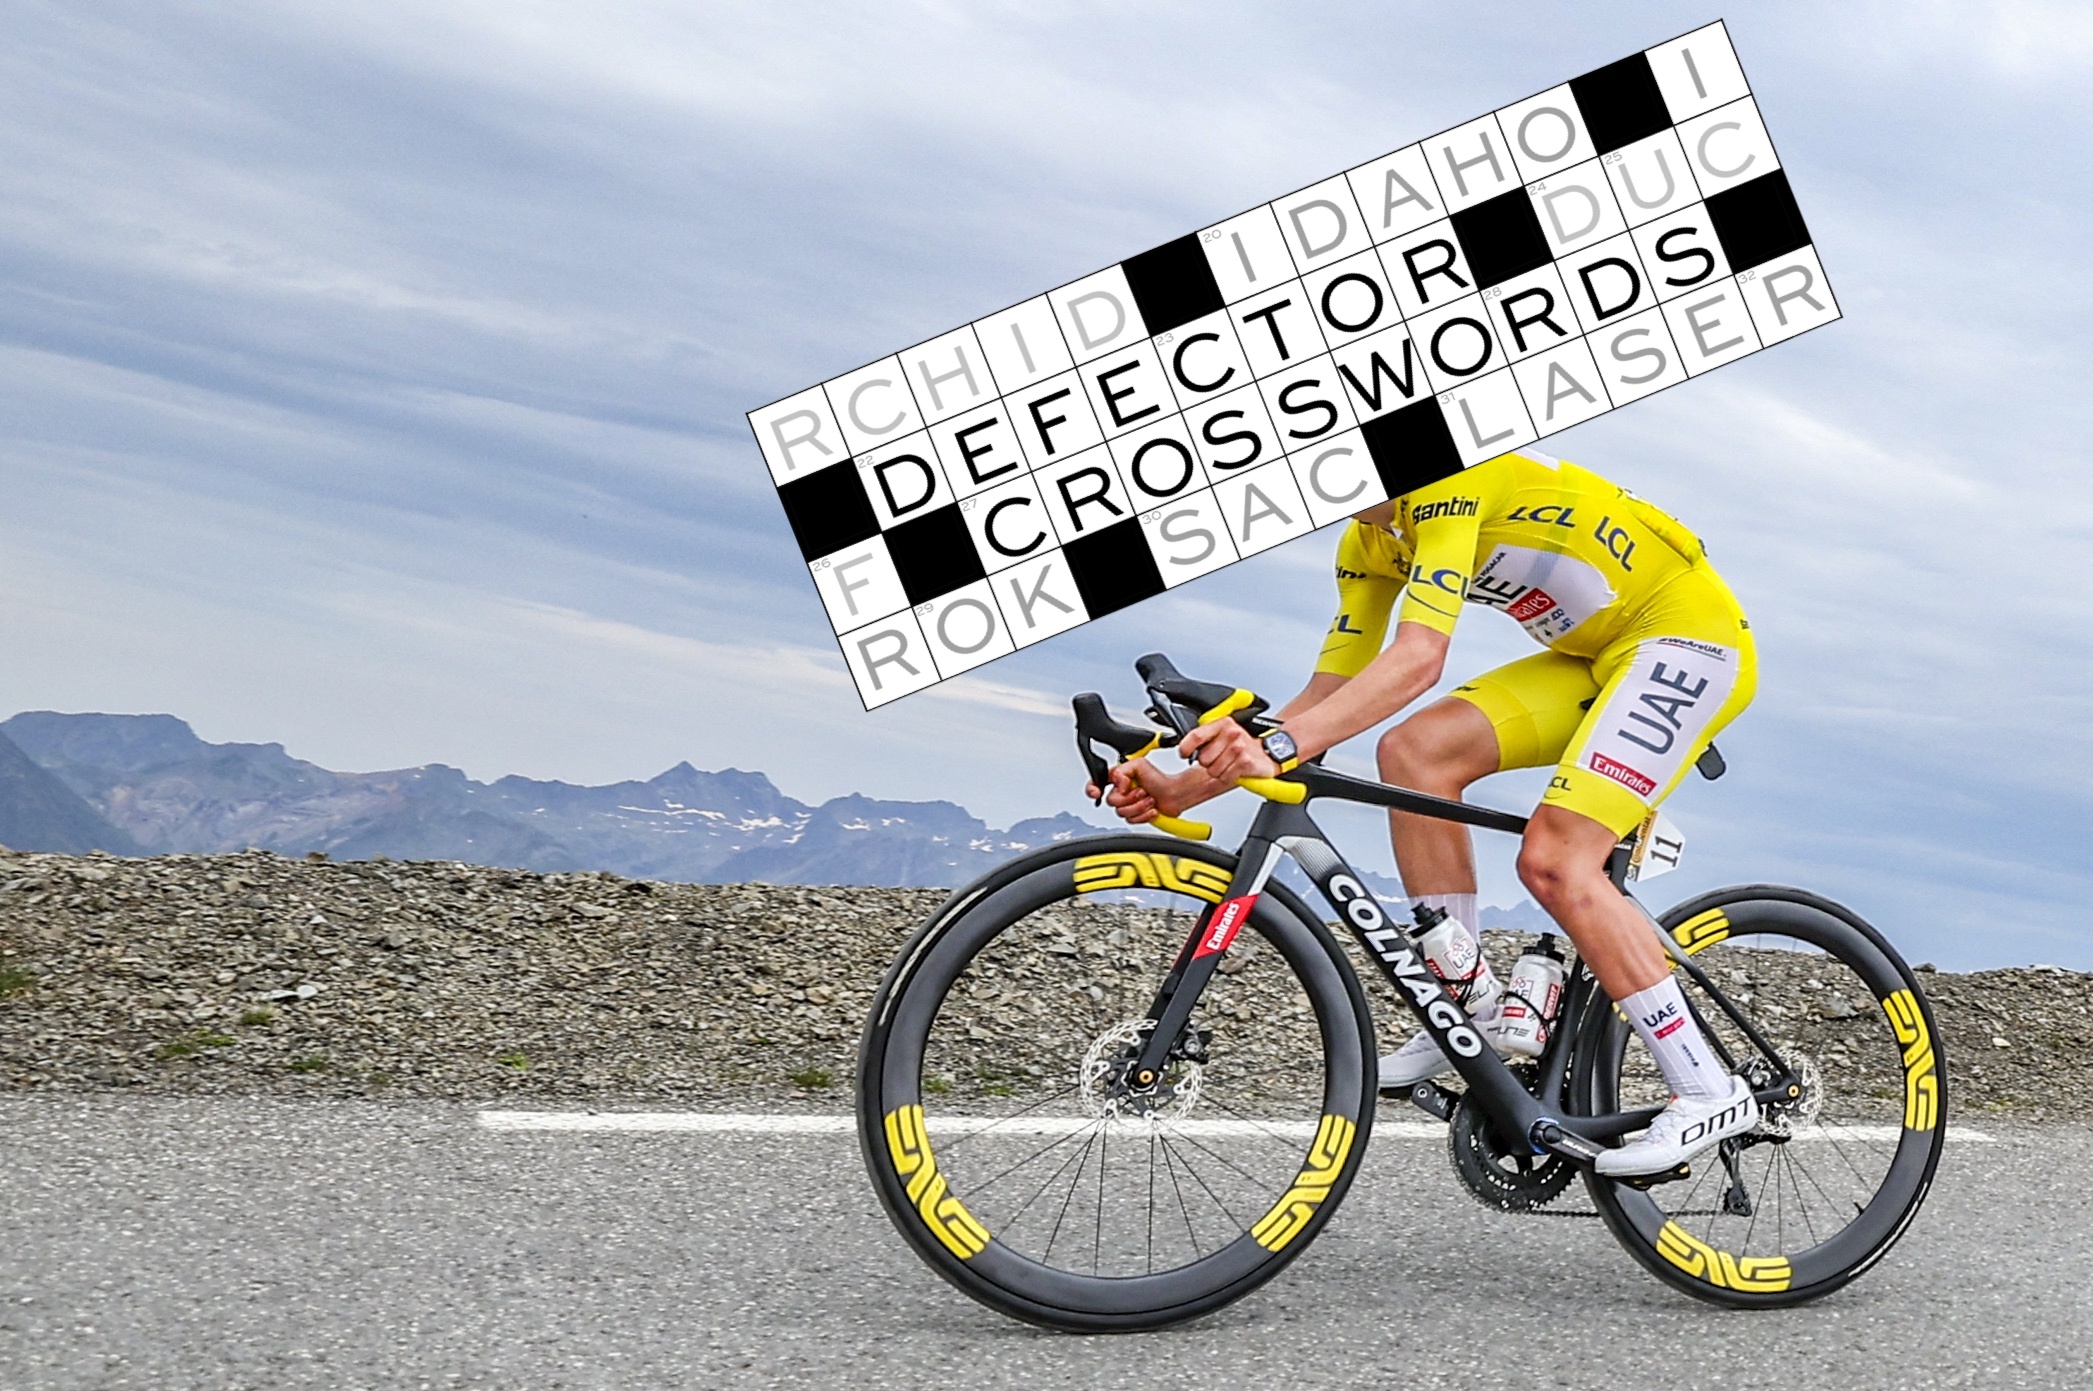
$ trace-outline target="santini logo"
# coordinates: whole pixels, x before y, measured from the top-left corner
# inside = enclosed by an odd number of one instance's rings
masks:
[[[1452,498],[1417,506],[1412,510],[1410,520],[1414,526],[1442,517],[1464,517],[1477,516],[1479,509],[1479,498]]]

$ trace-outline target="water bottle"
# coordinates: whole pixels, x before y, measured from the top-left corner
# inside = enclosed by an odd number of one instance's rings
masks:
[[[1535,946],[1519,957],[1504,990],[1502,1008],[1492,1032],[1492,1041],[1503,1051],[1529,1057],[1539,1056],[1546,1045],[1560,1002],[1567,969],[1554,934],[1543,934]]]
[[[1440,908],[1418,904],[1412,911],[1417,926],[1411,933],[1412,941],[1434,974],[1449,987],[1471,1016],[1482,1015],[1495,1005],[1503,989],[1467,928]]]

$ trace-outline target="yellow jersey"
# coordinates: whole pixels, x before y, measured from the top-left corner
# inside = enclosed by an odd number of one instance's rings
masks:
[[[1667,583],[1706,561],[1703,542],[1673,518],[1620,487],[1573,464],[1530,452],[1501,455],[1399,498],[1390,529],[1354,520],[1339,543],[1336,566],[1340,605],[1315,670],[1356,676],[1381,650],[1391,615],[1452,634],[1464,602],[1503,610],[1544,646],[1566,655],[1592,659],[1631,629],[1638,614]]]

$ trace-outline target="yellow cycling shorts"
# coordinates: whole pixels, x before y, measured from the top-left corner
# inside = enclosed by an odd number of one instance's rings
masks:
[[[1704,564],[1676,577],[1655,594],[1621,637],[1590,659],[1548,651],[1508,664],[1460,686],[1451,694],[1479,708],[1496,730],[1500,770],[1557,765],[1542,804],[1566,807],[1625,835],[1673,790],[1711,741],[1751,701],[1756,689],[1756,650],[1747,619],[1722,580]]]

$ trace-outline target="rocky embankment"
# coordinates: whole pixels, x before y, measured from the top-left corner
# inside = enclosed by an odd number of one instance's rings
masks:
[[[663,884],[592,873],[531,873],[440,862],[307,862],[264,853],[131,859],[0,852],[0,1087],[10,1092],[132,1090],[139,1092],[781,1105],[843,1107],[860,1025],[873,992],[902,940],[945,897],[942,890]],[[1957,1113],[2081,1118],[2093,1102],[2093,977],[2050,967],[1925,976],[1946,1046]],[[1810,995],[1805,971],[1762,971],[1753,988],[1780,993],[1793,1017],[1811,1019],[1830,1049],[1854,1012]],[[1383,994],[1376,1011],[1392,1026],[1398,1010]]]

